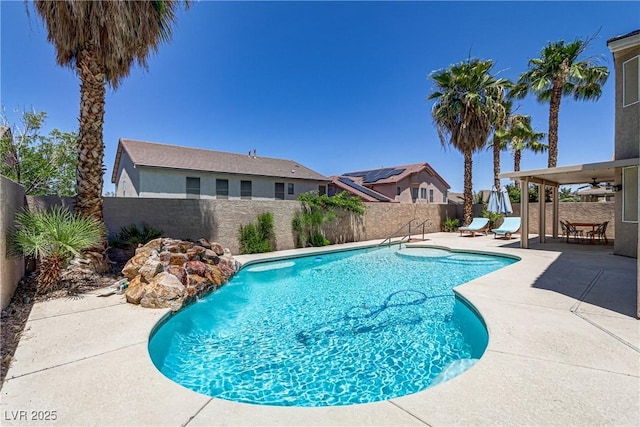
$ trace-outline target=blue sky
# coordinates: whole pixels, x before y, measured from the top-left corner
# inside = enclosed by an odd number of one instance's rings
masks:
[[[463,191],[463,156],[452,148],[442,148],[430,115],[431,102],[425,100],[434,88],[428,77],[432,72],[471,57],[494,60],[500,76],[515,79],[548,42],[589,37],[600,31],[586,53],[612,70],[599,102],[577,102],[563,98],[560,114],[558,166],[611,160],[614,144],[614,108],[613,61],[605,40],[640,28],[640,2],[199,2],[180,12],[172,41],[149,59],[149,71],[135,67],[117,90],[107,90],[104,132],[106,174],[104,191],[114,191],[110,179],[119,137],[240,153],[255,149],[259,155],[295,160],[327,176],[353,171],[428,161],[451,186],[451,191]],[[35,12],[28,19],[23,2],[1,1],[1,100],[11,124],[20,122],[16,110],[33,108],[48,112],[45,133],[54,128],[66,131],[78,130],[79,81],[73,69],[56,66],[54,47],[46,41],[46,31]],[[474,192],[492,186],[492,154],[487,151],[474,154],[473,176]],[[532,115],[535,129],[548,131],[548,106],[529,98],[519,102],[519,112]],[[547,167],[547,155],[523,154],[522,169]],[[511,153],[502,153],[502,171],[514,170]]]

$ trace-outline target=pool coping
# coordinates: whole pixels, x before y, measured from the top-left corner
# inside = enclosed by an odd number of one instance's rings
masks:
[[[146,350],[151,330],[169,310],[150,310],[126,304],[121,296],[95,299],[92,293],[79,300],[56,300],[35,304],[1,392],[0,411],[3,425],[408,425],[561,425],[635,425],[640,417],[638,321],[627,312],[630,289],[635,287],[637,260],[611,255],[611,248],[551,244],[526,250],[519,249],[519,240],[504,240],[481,236],[468,238],[446,233],[432,233],[428,241],[408,244],[521,257],[520,261],[455,288],[456,292],[478,310],[489,331],[489,344],[482,358],[467,372],[447,382],[412,395],[376,403],[338,407],[296,408],[243,404],[203,396],[171,382],[155,369]],[[317,248],[278,252],[278,257],[316,252]],[[379,240],[360,244],[341,245],[339,249],[376,246]],[[243,264],[269,255],[235,256]],[[48,413],[55,411],[55,420],[38,420]]]

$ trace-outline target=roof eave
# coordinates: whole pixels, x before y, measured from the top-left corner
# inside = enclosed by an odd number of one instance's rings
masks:
[[[632,47],[640,45],[640,30],[636,30],[624,35],[618,36],[612,38],[607,41],[607,45],[612,53]]]

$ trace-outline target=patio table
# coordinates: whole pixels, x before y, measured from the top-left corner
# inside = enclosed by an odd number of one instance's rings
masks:
[[[600,225],[600,223],[582,222],[570,222],[571,225],[577,227],[582,227],[586,228],[591,227],[591,231],[592,231],[589,244],[593,244],[594,242],[594,237],[596,228]]]

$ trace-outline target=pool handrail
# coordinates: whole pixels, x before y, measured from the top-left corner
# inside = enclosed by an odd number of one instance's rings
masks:
[[[390,246],[392,242],[391,239],[401,231],[408,226],[408,233],[400,238],[400,249],[402,243],[405,239],[410,240],[412,234],[411,231],[411,224],[415,219],[415,217],[403,225],[393,233],[383,240],[378,246],[381,246],[388,242],[388,246]],[[417,224],[415,228],[418,228],[422,226],[422,240],[424,240],[425,228],[425,224],[430,221],[430,219],[426,219],[419,224]]]

